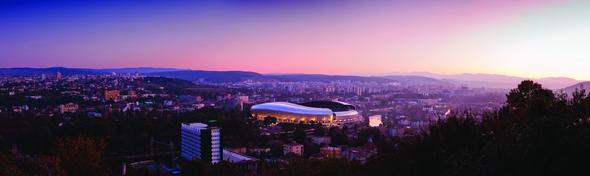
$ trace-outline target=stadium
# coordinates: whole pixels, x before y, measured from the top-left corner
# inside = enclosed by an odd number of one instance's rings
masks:
[[[286,102],[277,102],[265,103],[252,106],[251,110],[252,116],[259,120],[262,120],[267,117],[273,117],[277,118],[277,121],[283,123],[321,123],[328,126],[341,125],[349,123],[362,122],[363,118],[359,113],[354,106],[347,103],[336,101],[314,101],[305,103],[297,104]]]

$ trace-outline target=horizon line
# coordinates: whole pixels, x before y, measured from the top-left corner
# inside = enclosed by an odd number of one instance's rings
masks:
[[[367,73],[313,73],[291,72],[262,72],[247,70],[221,69],[199,69],[189,68],[167,67],[142,66],[130,67],[124,67],[126,66],[118,67],[76,67],[58,66],[36,67],[20,66],[18,67],[0,67],[0,69],[21,69],[25,68],[32,69],[63,68],[70,69],[92,69],[96,70],[117,69],[175,69],[178,71],[209,71],[230,72],[234,71],[245,72],[251,72],[259,74],[268,75],[295,75],[299,74],[306,75],[321,75],[344,76],[352,76],[371,77],[394,76],[418,76],[434,78],[442,76],[455,76],[471,74],[474,75],[499,76],[509,77],[513,77],[521,79],[529,79],[533,80],[553,78],[559,78],[572,79],[578,81],[587,81],[584,79],[579,79],[571,77],[565,76],[556,76],[534,77],[522,76],[506,74],[496,73],[467,72],[448,74],[424,71],[398,72]],[[435,77],[424,75],[422,74],[431,74]]]

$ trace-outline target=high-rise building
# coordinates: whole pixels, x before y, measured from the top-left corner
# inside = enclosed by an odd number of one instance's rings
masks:
[[[211,127],[206,124],[200,123],[195,123],[185,124],[184,122],[181,126],[181,157],[187,160],[200,159],[209,162],[213,164],[220,162],[222,158],[222,149],[220,141],[220,128],[215,127]]]

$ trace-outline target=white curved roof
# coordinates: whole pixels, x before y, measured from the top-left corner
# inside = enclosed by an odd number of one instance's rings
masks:
[[[255,111],[256,110],[264,110],[281,111],[299,114],[321,115],[331,115],[333,114],[332,110],[331,110],[327,108],[319,108],[309,107],[291,103],[285,102],[273,102],[269,103],[266,103],[255,105],[251,107],[251,110]]]
[[[340,116],[348,116],[359,115],[358,111],[354,110],[347,110],[349,111],[345,111],[335,112],[335,114],[337,117]]]
[[[348,103],[336,100],[332,100],[332,102],[335,102],[343,105],[354,106]]]

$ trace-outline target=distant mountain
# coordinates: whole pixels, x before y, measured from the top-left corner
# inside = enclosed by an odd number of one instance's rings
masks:
[[[56,67],[44,68],[30,68],[25,67],[21,68],[0,68],[0,76],[26,76],[30,75],[47,74],[54,74],[58,72],[59,72],[65,75],[71,75],[92,74],[98,74],[100,73],[95,70],[91,69],[75,68]]]
[[[310,74],[260,74],[252,72],[230,71],[200,71],[193,70],[189,71],[161,72],[147,74],[149,75],[171,77],[194,81],[209,82],[232,82],[248,80],[265,81],[301,82],[303,81],[316,82],[347,81],[379,82],[398,82],[404,85],[408,85],[412,86],[417,85],[446,86],[456,86],[451,82],[427,77],[417,76],[358,76],[336,75]]]
[[[73,68],[58,67],[42,68],[25,68],[0,68],[0,76],[23,76],[45,74],[54,74],[58,72],[67,75],[101,74],[120,73],[138,73],[150,76],[157,76],[177,78],[190,81],[218,83],[223,82],[235,82],[247,80],[266,81],[291,81],[295,82],[304,81],[322,82],[339,81],[355,81],[378,82],[398,82],[404,85],[457,86],[480,87],[502,89],[511,89],[517,86],[523,80],[528,78],[493,74],[470,74],[444,75],[426,72],[404,73],[399,73],[399,75],[383,76],[358,76],[336,75],[308,74],[261,74],[253,72],[241,71],[215,71],[193,70],[187,70],[171,68],[160,68],[148,67],[101,69]],[[545,87],[556,90],[581,82],[581,81],[569,78],[561,77],[551,77],[533,80],[545,85]]]
[[[180,71],[184,69],[168,68],[163,68],[143,67],[138,67],[136,68],[123,68],[103,69],[97,69],[97,71],[108,73],[119,73],[123,74],[128,73],[139,73],[143,74],[147,73],[166,72]]]
[[[145,75],[154,76],[159,76],[170,77],[187,80],[191,81],[206,82],[214,82],[218,83],[223,82],[235,82],[244,80],[250,78],[257,78],[263,75],[253,72],[237,71],[214,71],[192,70],[184,70],[182,71],[156,72],[152,73],[148,73]]]
[[[587,82],[582,82],[566,87],[560,90],[566,93],[570,94],[578,89],[584,89],[588,91],[590,90],[590,81],[585,81]]]
[[[454,79],[470,81],[479,81],[483,80],[491,82],[501,82],[508,83],[515,82],[519,82],[525,79],[525,78],[513,76],[509,76],[496,74],[483,74],[479,73],[475,74],[469,73],[465,73],[461,74],[452,76]]]
[[[120,73],[140,73],[149,76],[158,76],[176,78],[190,81],[218,83],[223,82],[235,82],[247,80],[270,81],[291,81],[295,82],[302,81],[326,82],[333,81],[342,81],[346,80],[355,81],[364,81],[389,82],[393,80],[381,77],[344,76],[340,75],[301,74],[266,75],[253,72],[241,71],[215,71],[193,70],[186,70],[170,68],[152,68],[148,67],[128,68],[100,69],[73,68],[57,67],[52,67],[50,68],[0,68],[0,76],[23,76],[45,74],[55,74],[59,72],[65,75],[101,74]]]
[[[305,74],[299,74],[265,75],[253,72],[235,71],[214,71],[192,70],[185,70],[183,71],[162,72],[148,73],[147,75],[157,76],[172,77],[186,80],[202,82],[212,82],[216,83],[225,82],[235,82],[247,80],[266,81],[284,81],[297,82],[306,81],[319,82],[342,81],[348,80],[351,81],[359,81],[390,82],[391,80],[385,78],[379,77],[344,76],[338,75]]]
[[[480,87],[502,89],[507,89],[514,88],[520,82],[525,79],[524,78],[494,74],[482,74],[476,73],[478,74],[467,73],[452,75],[446,75],[424,72],[413,73],[413,74],[435,78],[451,82],[457,85],[463,86],[474,87]]]
[[[22,76],[44,74],[55,74],[59,72],[65,75],[76,75],[99,74],[103,74],[118,73],[122,74],[129,73],[141,73],[143,74],[148,73],[159,72],[178,71],[181,69],[167,68],[151,68],[147,67],[131,68],[126,68],[104,69],[98,69],[76,68],[55,67],[43,68],[32,68],[24,67],[22,68],[0,68],[0,76]]]
[[[582,81],[570,78],[562,77],[546,77],[548,78],[543,78],[535,80],[536,81],[543,85],[545,87],[552,89],[560,89],[567,86],[576,84],[582,82]]]
[[[392,82],[392,80],[386,78],[380,77],[373,77],[353,76],[333,75],[311,74],[286,74],[282,75],[265,75],[260,78],[268,80],[285,81],[297,82],[304,81],[322,82],[339,81],[353,81],[376,82]]]
[[[404,76],[385,76],[385,78],[396,81],[403,85],[407,85],[414,86],[418,85],[437,86],[449,86],[447,87],[453,86],[457,86],[451,82],[428,77],[420,76],[415,76],[407,75],[409,76],[402,75]]]
[[[495,74],[483,74],[479,73],[475,74],[468,73],[452,75],[444,75],[426,72],[416,72],[412,73],[407,73],[403,75],[415,75],[429,77],[448,81],[460,85],[471,87],[481,87],[492,88],[507,89],[511,89],[515,87],[523,80],[531,80],[530,78],[518,77],[514,76],[510,76]],[[580,82],[579,80],[563,77],[547,77],[549,78],[531,79],[540,83],[545,87],[551,89],[558,89]]]

